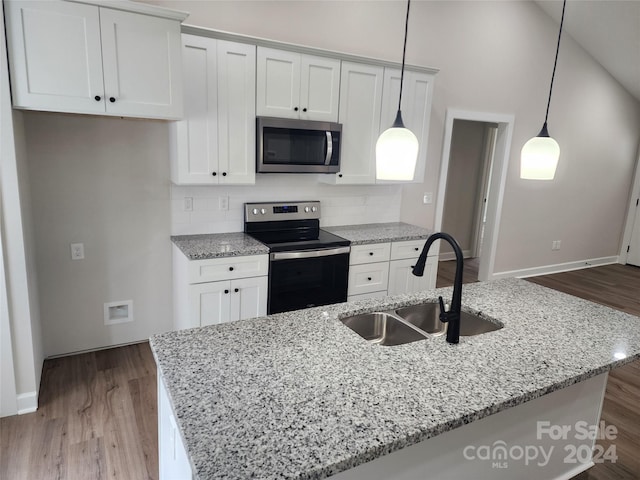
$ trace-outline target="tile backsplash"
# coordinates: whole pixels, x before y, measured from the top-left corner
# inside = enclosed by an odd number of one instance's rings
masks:
[[[243,231],[244,223],[244,202],[314,200],[321,201],[321,226],[390,222],[400,221],[401,185],[336,186],[319,183],[315,175],[294,175],[274,174],[272,175],[258,175],[254,186],[185,186],[171,185],[172,235],[233,232]],[[185,211],[185,197],[193,198],[192,211]],[[220,197],[228,198],[228,210],[220,209]]]

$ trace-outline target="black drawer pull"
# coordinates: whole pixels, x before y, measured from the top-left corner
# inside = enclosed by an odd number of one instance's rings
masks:
[[[229,294],[229,290],[227,289],[225,289],[224,292],[225,294]]]
[[[212,172],[212,176],[217,176],[217,172],[213,171],[215,172]]]
[[[368,281],[372,281],[372,277],[368,277]]]
[[[372,256],[374,255],[374,252],[369,252],[369,255]]]
[[[229,267],[229,271],[233,271],[234,269],[234,267]]]
[[[110,97],[109,100],[111,103],[115,103],[116,99],[114,97]]]
[[[239,288],[235,288],[234,291],[236,293],[240,292],[239,291]]]
[[[415,247],[414,249],[415,251],[419,251],[419,247]]]
[[[101,96],[97,95],[94,97],[95,101],[99,101],[101,100]]]

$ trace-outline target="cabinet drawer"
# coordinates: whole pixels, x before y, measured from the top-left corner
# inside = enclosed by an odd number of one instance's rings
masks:
[[[386,291],[388,286],[388,270],[389,266],[388,262],[373,263],[351,266],[349,270],[348,296],[379,291]]]
[[[391,245],[390,243],[377,243],[379,244],[357,245],[351,247],[350,260],[350,265],[388,261],[390,257]]]
[[[268,255],[255,255],[251,256],[227,257],[213,259],[199,260],[193,260],[189,262],[188,283],[191,284],[250,277],[264,276],[268,275]]]
[[[419,240],[405,241],[397,242],[393,242],[391,246],[391,260],[397,260],[404,259],[417,258],[420,254],[427,239],[421,239]]]

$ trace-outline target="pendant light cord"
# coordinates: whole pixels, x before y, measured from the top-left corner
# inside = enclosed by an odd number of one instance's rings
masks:
[[[551,98],[554,80],[556,69],[558,57],[560,43],[563,26],[565,10],[566,6],[566,0],[564,0],[559,32],[556,53],[552,75],[551,81],[550,90],[546,112],[545,116],[544,125],[546,125],[548,117]],[[405,40],[405,46],[406,44],[406,38]]]
[[[401,109],[401,104],[403,84],[404,71],[407,40],[408,28],[409,13],[410,3],[411,0],[407,0],[407,8],[405,26],[404,44],[403,49],[402,65],[401,72],[401,79],[399,99],[398,110],[399,112]],[[556,59],[557,61],[557,56]]]

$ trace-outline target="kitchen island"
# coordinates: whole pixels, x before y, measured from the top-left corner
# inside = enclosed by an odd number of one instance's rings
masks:
[[[576,464],[567,464],[567,451],[559,451],[561,462],[541,467],[540,457],[526,465],[511,449],[501,462],[483,461],[478,448],[502,441],[508,447],[548,447],[555,427],[573,426],[566,439],[570,445],[576,436],[576,418],[591,426],[597,422],[607,371],[640,357],[640,318],[520,280],[507,279],[464,286],[463,309],[503,323],[504,329],[472,337],[462,337],[458,345],[447,344],[442,336],[393,347],[371,344],[346,327],[339,319],[357,313],[384,310],[436,300],[439,294],[449,299],[451,288],[315,308],[215,326],[173,332],[152,337],[151,343],[158,366],[160,396],[167,403],[179,444],[184,444],[184,458],[194,478],[323,478],[336,474],[336,478],[388,478],[392,471],[394,478],[506,478],[568,478],[591,465],[591,458],[575,455]],[[535,420],[546,422],[539,431]],[[471,469],[473,477],[463,475]]]

